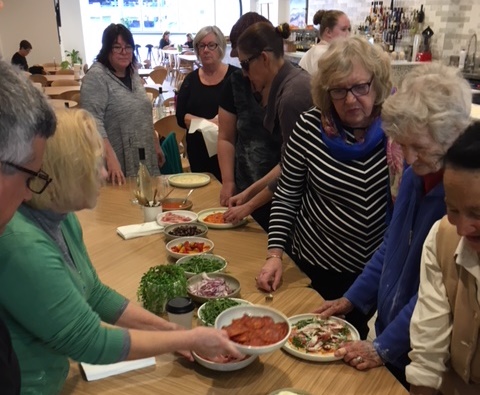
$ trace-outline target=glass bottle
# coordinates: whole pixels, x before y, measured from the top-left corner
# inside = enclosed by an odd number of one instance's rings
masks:
[[[152,179],[150,175],[147,167],[145,164],[145,148],[139,148],[139,167],[137,175],[137,184],[139,195],[145,198],[146,202],[148,202],[148,205],[151,205],[153,201],[153,196]]]

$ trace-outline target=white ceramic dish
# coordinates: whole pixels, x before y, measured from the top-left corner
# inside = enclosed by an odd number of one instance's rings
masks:
[[[165,226],[173,224],[184,224],[194,222],[196,222],[198,217],[196,213],[190,211],[184,210],[171,210],[173,211],[163,212],[157,215],[157,223],[162,226]],[[180,222],[175,222],[175,220],[169,220],[167,219],[173,215],[176,215],[190,219],[188,221]]]
[[[210,254],[204,254],[201,258],[206,258],[214,261],[222,263],[222,267],[220,269],[213,271],[207,271],[203,270],[196,272],[186,271],[185,269],[185,274],[187,278],[189,278],[195,275],[205,272],[208,274],[215,273],[224,272],[227,266],[227,262],[226,259],[218,255]],[[192,256],[186,256],[177,260],[176,265],[180,265],[181,266],[192,259],[199,256],[196,255]]]
[[[245,315],[257,317],[263,317],[267,316],[272,318],[275,323],[285,323],[289,326],[286,335],[278,342],[264,346],[252,346],[235,343],[240,352],[250,355],[259,355],[269,353],[281,348],[289,338],[291,330],[291,326],[287,318],[284,314],[277,310],[269,307],[257,305],[243,305],[234,307],[228,309],[219,314],[215,322],[215,328],[221,329],[231,324],[234,319],[240,319]]]
[[[193,358],[194,356],[195,361],[206,368],[217,371],[225,371],[223,372],[231,371],[235,371],[244,368],[254,362],[259,356],[253,355],[249,355],[244,359],[240,361],[235,361],[224,363],[220,363],[211,361],[203,358],[194,352],[192,352]]]
[[[282,394],[289,395],[311,395],[311,393],[304,390],[292,388],[282,388],[269,393],[268,395],[284,395]]]
[[[171,186],[183,188],[192,188],[204,186],[210,183],[211,180],[209,175],[201,173],[181,173],[177,174],[171,175],[167,178]]]
[[[343,359],[340,357],[335,357],[331,354],[313,353],[309,353],[295,347],[288,340],[283,347],[284,350],[292,355],[305,360],[320,362],[329,362],[338,360]],[[347,326],[350,331],[352,341],[360,340],[360,336],[356,328],[351,324],[344,320],[337,317],[330,317],[329,319],[337,322]],[[288,319],[292,327],[298,322],[304,320],[313,318],[318,317],[318,315],[312,314],[301,314],[293,316]]]
[[[208,233],[208,228],[206,225],[195,222],[193,223],[187,223],[171,224],[165,227],[164,229],[165,241],[169,241],[175,239],[183,237],[203,237],[205,238]],[[190,227],[195,227],[202,232],[195,235],[190,236],[186,235],[179,236],[171,234],[169,233],[171,232],[178,228],[183,226]]]
[[[217,296],[210,296],[212,297],[196,295],[190,292],[189,288],[202,281],[203,279],[203,273],[188,278],[187,283],[187,293],[190,298],[196,302],[200,303],[204,303],[209,300],[227,297],[237,297],[240,293],[241,288],[240,283],[236,278],[230,275],[222,273],[212,273],[208,274],[208,278],[223,278],[230,289],[231,293],[227,295]]]
[[[166,244],[166,248],[169,255],[175,259],[179,259],[183,257],[203,254],[208,253],[213,253],[214,243],[210,240],[205,238],[199,237],[181,237],[176,239],[172,240]],[[192,253],[183,253],[172,251],[172,247],[177,246],[188,241],[190,243],[203,243],[209,247],[201,252]]]
[[[198,318],[202,325],[207,326],[213,326],[215,325],[210,325],[206,323],[204,318],[203,316],[203,312],[208,302],[207,300],[207,302],[201,305],[198,309],[197,314]],[[230,299],[235,301],[240,304],[237,305],[252,305],[252,303],[246,300],[238,298],[230,298],[228,297],[223,299]],[[233,306],[231,307],[235,307],[237,306]]]
[[[208,215],[219,213],[223,213],[227,211],[227,208],[223,207],[218,208],[212,208],[204,210],[198,212],[198,221],[206,225],[210,228],[215,229],[230,229],[238,227],[243,225],[247,222],[246,217],[242,220],[235,224],[229,223],[216,223],[206,222],[205,219]]]

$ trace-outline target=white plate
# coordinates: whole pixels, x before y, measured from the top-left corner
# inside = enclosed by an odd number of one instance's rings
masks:
[[[220,272],[216,273],[209,273],[207,276],[210,278],[222,278],[230,289],[231,293],[225,296],[201,296],[190,292],[189,287],[194,286],[199,283],[203,280],[203,273],[195,275],[187,279],[187,293],[189,297],[193,300],[198,303],[204,303],[209,300],[222,298],[229,297],[236,297],[240,294],[241,286],[239,281],[234,277],[230,275],[223,273]]]
[[[238,227],[243,225],[247,222],[246,217],[242,220],[235,224],[229,223],[220,224],[216,223],[204,222],[204,218],[211,214],[222,213],[226,212],[228,209],[224,207],[218,208],[212,208],[204,210],[198,212],[198,222],[202,223],[213,229],[230,229]]]
[[[212,370],[219,371],[234,371],[239,370],[249,365],[255,361],[259,356],[253,355],[248,356],[243,360],[237,362],[219,363],[204,359],[194,352],[192,350],[192,354],[196,362],[205,367]]]
[[[291,331],[291,326],[286,316],[278,310],[269,307],[258,305],[241,305],[239,306],[231,307],[218,315],[215,322],[215,328],[220,329],[231,324],[233,320],[242,318],[244,315],[256,317],[263,317],[267,316],[272,318],[275,323],[284,323],[288,324],[287,334],[279,341],[273,344],[262,346],[253,346],[236,343],[234,344],[240,352],[249,355],[259,355],[269,353],[281,348],[289,338]]]
[[[209,271],[211,272],[204,271],[208,274],[213,273],[224,272],[226,268],[228,263],[227,263],[226,259],[221,256],[212,254],[203,254],[205,255],[201,258],[206,258],[215,261],[220,262],[224,265],[221,268],[215,271]],[[194,256],[187,256],[179,259],[175,264],[177,265],[181,265],[185,262],[187,262],[196,256],[197,255],[192,255]],[[185,275],[188,279],[189,278],[195,275],[203,273],[203,271],[198,273],[185,271]],[[203,236],[197,236],[200,237],[205,237]]]
[[[310,393],[306,391],[300,389],[290,388],[281,388],[283,389],[276,390],[268,394],[269,395],[278,395],[285,391],[286,394],[303,395],[310,395]]]
[[[157,220],[156,220],[158,224],[165,227],[172,224],[186,224],[191,223],[197,221],[197,214],[193,212],[185,210],[170,210],[172,211],[163,212],[157,215]],[[183,217],[189,218],[189,221],[181,222],[169,222],[162,219],[166,216],[173,215],[171,214],[179,215]]]
[[[206,304],[209,302],[207,301],[198,308],[197,315],[200,322],[205,326],[212,326],[214,325],[209,325],[205,323],[201,316],[202,316],[202,314]],[[230,299],[237,302],[240,305],[252,305],[252,303],[246,300],[238,298],[225,297],[220,299]],[[233,306],[231,307],[235,307],[237,306]]]
[[[283,345],[283,349],[287,352],[297,357],[305,360],[321,362],[326,362],[335,361],[341,359],[341,357],[335,357],[332,355],[327,355],[319,353],[308,353],[304,351],[298,349],[292,345],[288,341]],[[344,320],[337,317],[330,317],[329,320],[337,321],[347,326],[350,330],[352,338],[351,341],[360,340],[360,336],[356,328],[351,324]],[[293,316],[288,319],[293,330],[294,325],[299,321],[314,318],[319,316],[315,314],[302,314]]]
[[[166,246],[167,251],[170,256],[176,259],[179,259],[183,257],[190,256],[199,255],[207,253],[213,253],[214,243],[210,240],[205,238],[192,236],[193,237],[182,237],[174,239],[167,243]],[[191,243],[196,242],[204,243],[210,247],[207,251],[200,252],[196,253],[180,253],[172,251],[172,247],[177,245],[182,244],[187,241]]]
[[[168,176],[168,180],[171,185],[175,187],[186,188],[191,188],[200,187],[209,184],[211,179],[209,175],[201,173],[179,173],[181,174],[176,174]]]

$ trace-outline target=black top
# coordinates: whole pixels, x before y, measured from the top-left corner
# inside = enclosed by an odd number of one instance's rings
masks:
[[[7,328],[0,319],[0,393],[3,395],[16,395],[20,394],[20,370],[16,355],[13,349],[9,333]]]
[[[159,45],[160,49],[162,49],[167,46],[170,46],[171,44],[170,40],[169,40],[162,38]]]
[[[18,66],[25,71],[28,71],[28,64],[26,60],[26,57],[21,55],[17,52],[12,56],[11,62],[13,65],[17,65]]]
[[[193,49],[193,41],[189,41],[185,42],[184,46],[189,46],[187,47]]]

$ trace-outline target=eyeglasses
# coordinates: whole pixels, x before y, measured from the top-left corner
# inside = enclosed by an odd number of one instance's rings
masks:
[[[218,48],[218,43],[210,42],[212,43],[204,44],[202,43],[197,45],[198,52],[199,51],[205,50],[205,48],[207,48],[212,51]]]
[[[357,84],[349,88],[336,88],[328,89],[328,92],[332,100],[339,100],[344,99],[347,95],[349,91],[356,97],[367,95],[369,93],[371,84],[372,84],[374,77],[373,75],[371,79],[368,83]]]
[[[30,191],[37,194],[41,194],[47,187],[52,181],[52,178],[45,172],[41,170],[37,172],[31,170],[7,161],[0,162],[32,176],[27,179],[26,184]]]
[[[118,54],[122,53],[123,49],[125,52],[126,53],[133,53],[133,47],[129,45],[123,46],[125,47],[118,45],[114,45],[112,48],[112,52]]]
[[[240,61],[240,65],[243,71],[244,70],[245,72],[249,72],[250,62],[255,59],[259,57],[262,54],[260,53],[253,55],[246,59],[242,61]]]

